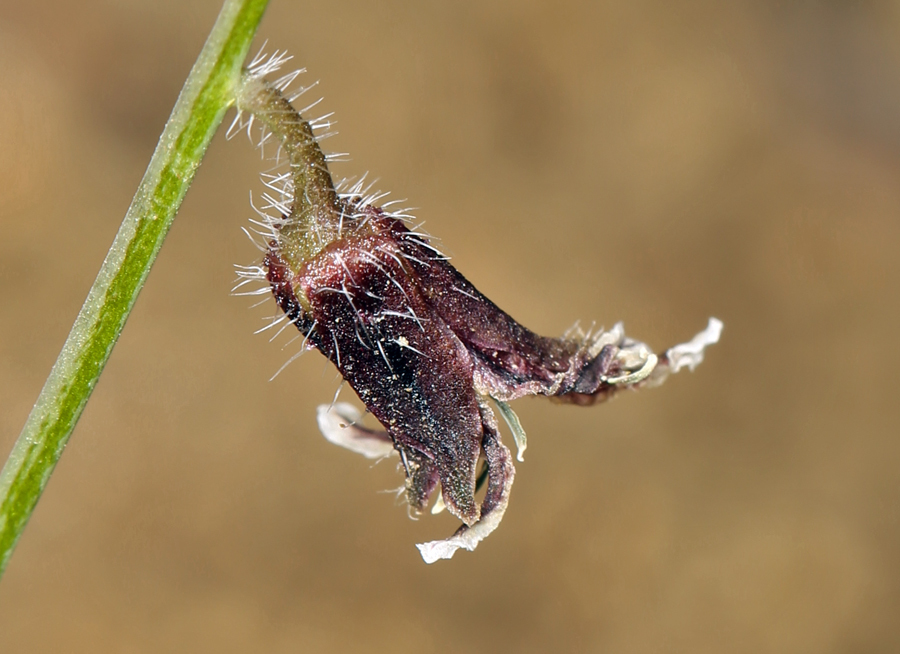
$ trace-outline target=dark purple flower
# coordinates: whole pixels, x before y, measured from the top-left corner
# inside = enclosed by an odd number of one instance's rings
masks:
[[[291,162],[291,171],[268,185],[283,193],[277,218],[263,217],[266,255],[261,269],[280,308],[306,337],[306,345],[329,358],[385,431],[375,431],[357,425],[359,414],[347,404],[319,407],[319,426],[328,439],[374,458],[398,452],[406,475],[406,499],[416,512],[424,509],[439,486],[438,508],[444,506],[464,523],[450,539],[418,545],[426,562],[451,557],[457,548],[472,549],[498,525],[506,508],[515,471],[510,453],[501,441],[492,401],[510,425],[522,453],[525,435],[507,402],[528,395],[543,395],[584,406],[605,400],[621,389],[655,384],[685,365],[693,368],[702,358],[704,346],[717,341],[722,324],[714,319],[693,341],[657,356],[644,344],[625,337],[621,327],[587,334],[577,330],[561,338],[541,337],[519,324],[471,285],[423,235],[410,229],[402,217],[388,212],[359,195],[361,184],[344,194],[336,193],[311,128],[282,97],[277,83],[271,86],[261,80],[264,71],[251,71],[244,84],[240,104],[278,136]],[[487,485],[481,504],[474,497],[481,482]]]

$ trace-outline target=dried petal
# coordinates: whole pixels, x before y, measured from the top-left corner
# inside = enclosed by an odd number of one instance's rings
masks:
[[[696,335],[692,340],[687,343],[674,346],[666,352],[666,358],[673,373],[679,371],[682,367],[686,366],[692,371],[703,361],[705,348],[710,345],[718,343],[724,324],[716,318],[710,318],[707,328]]]
[[[454,535],[447,539],[418,544],[417,547],[426,563],[432,563],[438,560],[451,558],[458,549],[474,550],[478,544],[498,527],[508,506],[509,494],[515,474],[509,451],[500,441],[495,418],[487,406],[483,404],[483,411],[485,431],[483,445],[489,471],[489,482],[482,508],[481,519],[473,526],[463,525]]]
[[[393,442],[385,431],[377,431],[362,427],[357,424],[362,418],[361,414],[352,405],[345,403],[336,403],[332,405],[320,405],[317,409],[317,422],[320,430],[325,438],[330,442],[360,454],[370,459],[380,459],[395,453]]]

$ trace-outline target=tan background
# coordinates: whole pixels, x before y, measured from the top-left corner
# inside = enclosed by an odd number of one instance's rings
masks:
[[[353,153],[337,175],[370,171],[412,206],[470,279],[525,325],[555,335],[578,319],[609,325],[622,318],[630,332],[661,348],[690,336],[713,314],[725,321],[724,339],[697,372],[591,410],[526,399],[516,406],[531,438],[503,525],[477,552],[425,567],[412,545],[448,535],[456,525],[448,515],[412,522],[384,491],[402,481],[390,462],[377,466],[325,442],[315,429],[314,406],[330,400],[337,386],[334,371],[312,352],[271,383],[266,381],[296,349],[251,334],[274,309],[229,296],[234,263],[253,263],[256,253],[242,234],[261,162],[245,139],[215,141],[109,365],[0,586],[0,649],[4,652],[900,652],[900,470],[898,304],[900,236],[900,7],[897,2],[435,2],[273,2],[259,35],[309,69],[342,131],[326,148]],[[0,13],[0,443],[4,458],[28,413],[132,196],[178,90],[218,11],[218,1],[3,2]]]

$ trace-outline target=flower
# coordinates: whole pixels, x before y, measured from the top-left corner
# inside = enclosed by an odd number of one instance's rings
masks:
[[[318,424],[326,439],[375,459],[397,451],[405,474],[406,499],[414,511],[423,511],[440,485],[435,509],[445,508],[464,523],[451,538],[418,545],[425,562],[451,557],[460,548],[471,550],[498,526],[507,507],[515,471],[509,449],[502,443],[492,401],[510,426],[519,448],[520,461],[526,437],[508,402],[527,395],[541,395],[584,406],[604,401],[620,390],[658,384],[671,372],[700,363],[706,346],[718,340],[722,325],[716,318],[690,342],[656,355],[643,343],[626,337],[620,324],[609,330],[586,334],[577,329],[560,338],[541,337],[515,321],[468,282],[430,242],[427,236],[408,227],[404,216],[375,206],[373,197],[363,197],[361,183],[342,194],[334,187],[310,125],[281,97],[281,86],[263,81],[264,62],[247,72],[238,104],[278,136],[292,170],[268,185],[282,192],[278,216],[263,215],[264,261],[244,277],[265,277],[279,307],[305,336],[307,348],[317,349],[330,360],[385,430],[377,431],[359,426],[359,412],[343,402],[318,408]],[[487,484],[481,504],[474,497],[480,484]]]

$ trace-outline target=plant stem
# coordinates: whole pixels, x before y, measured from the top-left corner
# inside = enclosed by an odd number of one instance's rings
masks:
[[[232,105],[243,64],[268,0],[226,0],[213,28],[182,89],[140,185],[96,279],[36,403],[0,475],[0,576],[4,569],[23,530],[101,374],[205,152],[227,109]]]

